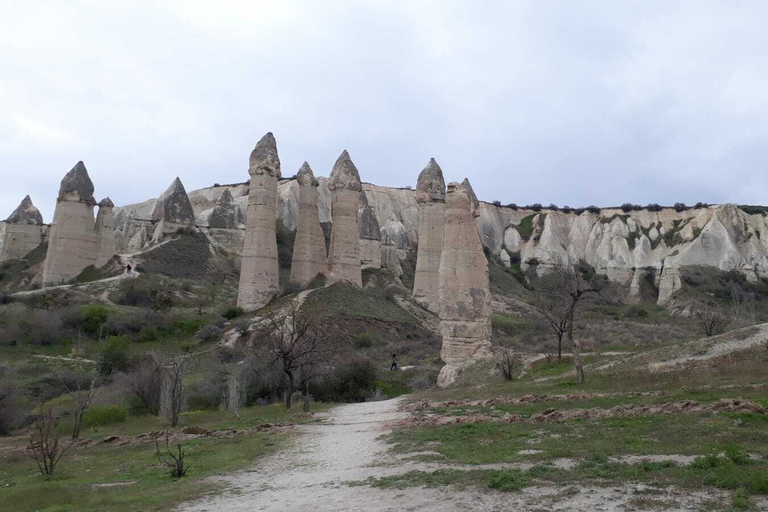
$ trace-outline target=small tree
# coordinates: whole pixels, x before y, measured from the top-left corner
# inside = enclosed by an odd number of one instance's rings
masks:
[[[180,443],[177,443],[175,453],[170,446],[169,439],[169,434],[166,430],[164,453],[160,450],[159,442],[157,438],[155,438],[156,446],[156,455],[159,462],[171,471],[170,473],[173,478],[180,478],[184,476],[190,468],[185,461],[185,453]]]
[[[36,417],[30,428],[30,437],[26,452],[35,462],[41,474],[45,476],[49,476],[53,474],[57,465],[65,454],[72,448],[74,441],[67,443],[62,443],[57,428],[59,422],[51,410],[46,410]]]
[[[184,393],[183,379],[195,370],[197,365],[190,355],[184,355],[171,358],[162,363],[160,402],[161,413],[170,421],[172,427],[177,426],[179,417],[182,410],[184,399]]]
[[[142,406],[149,414],[158,415],[160,407],[160,401],[162,370],[160,365],[156,358],[151,356],[145,358],[135,365],[134,370],[123,377],[126,386],[131,393],[138,399]]]
[[[715,336],[724,333],[727,329],[731,321],[729,317],[721,311],[711,306],[701,306],[695,310],[694,315],[697,320],[698,326],[703,335],[707,337]]]
[[[541,295],[537,303],[537,309],[544,319],[544,325],[554,334],[557,339],[557,353],[558,361],[562,361],[562,346],[563,338],[567,331],[570,311],[569,313],[568,302],[557,296],[546,293]]]
[[[501,347],[497,352],[495,364],[496,369],[498,370],[505,381],[512,381],[514,378],[514,369],[517,364],[517,357],[512,348]]]
[[[331,331],[319,325],[318,317],[315,312],[292,301],[282,312],[270,313],[263,320],[255,339],[266,352],[268,363],[279,367],[288,380],[288,388],[285,394],[285,407],[291,409],[292,395],[296,388],[295,383],[298,372],[306,371],[315,366],[328,363],[338,350],[337,338]]]

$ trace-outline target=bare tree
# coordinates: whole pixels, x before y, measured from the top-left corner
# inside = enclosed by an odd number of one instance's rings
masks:
[[[184,476],[190,468],[185,461],[185,453],[180,442],[176,446],[176,451],[171,449],[169,441],[169,434],[166,430],[165,445],[165,453],[161,452],[158,440],[159,439],[155,438],[156,446],[156,455],[159,462],[169,469],[172,477],[176,478],[180,478]]]
[[[171,358],[162,363],[161,378],[160,407],[162,415],[169,419],[172,427],[177,426],[179,417],[183,407],[184,399],[184,389],[183,382],[184,378],[195,370],[197,366],[196,362],[190,355],[184,355]]]
[[[97,382],[99,375],[99,365],[94,361],[86,360],[80,355],[78,351],[73,364],[76,374],[76,378],[71,382],[64,378],[60,377],[62,385],[72,401],[72,408],[73,428],[71,436],[72,440],[79,439],[81,431],[83,417],[92,404],[95,395]],[[91,365],[91,369],[86,369],[87,365]]]
[[[36,417],[30,429],[30,437],[26,452],[35,462],[41,474],[45,476],[48,476],[53,474],[57,465],[61,459],[74,445],[74,440],[67,443],[62,443],[57,429],[59,421],[50,409],[43,412]]]
[[[162,372],[160,364],[155,357],[151,356],[145,358],[135,366],[134,370],[123,377],[124,384],[128,389],[140,402],[146,411],[153,415],[159,415],[159,409]]]
[[[268,314],[263,320],[254,340],[266,353],[269,364],[278,366],[288,380],[288,388],[285,394],[285,406],[290,410],[292,403],[292,395],[296,388],[295,381],[298,373],[308,371],[315,366],[328,363],[338,350],[338,339],[332,331],[320,324],[317,314],[308,308],[304,308],[292,301],[284,310]]]
[[[716,308],[709,305],[703,305],[694,310],[694,315],[697,320],[699,328],[703,335],[707,337],[715,336],[724,333],[730,324],[731,320],[725,313]]]
[[[559,307],[565,311],[566,321],[566,334],[572,348],[573,362],[579,384],[585,382],[585,377],[581,355],[582,345],[580,340],[574,338],[573,333],[575,319],[578,307],[582,301],[591,295],[597,295],[603,291],[602,280],[598,279],[591,270],[585,268],[581,265],[574,266],[570,265],[555,265],[548,286],[542,287],[540,291],[559,303]]]
[[[517,356],[513,349],[504,347],[499,348],[501,349],[497,349],[496,360],[495,364],[496,368],[501,374],[505,381],[512,381],[514,378],[514,369],[517,365]]]
[[[559,297],[549,294],[545,294],[537,300],[537,309],[544,319],[544,325],[557,337],[557,355],[558,361],[562,361],[562,344],[564,335],[567,333],[569,321],[569,311],[568,302],[563,300]]]

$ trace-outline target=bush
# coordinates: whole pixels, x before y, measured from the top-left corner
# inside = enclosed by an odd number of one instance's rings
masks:
[[[620,206],[620,207],[623,212],[627,213],[633,211],[633,204],[631,203],[625,203]]]
[[[128,415],[128,411],[122,408],[115,406],[107,406],[93,405],[87,409],[83,416],[82,423],[82,427],[86,428],[90,428],[103,426],[116,423],[121,423],[125,421]]]
[[[518,210],[518,205],[514,203],[510,203],[505,206],[513,210]]]
[[[570,206],[566,205],[561,208],[561,210],[562,212],[568,214],[566,213],[571,213],[573,210]]]
[[[206,320],[199,318],[189,318],[191,319],[175,320],[173,323],[173,328],[176,330],[188,335],[192,335],[198,332],[207,324]]]
[[[540,212],[543,207],[542,204],[538,203],[534,203],[525,207],[525,209],[529,209],[535,212]]]
[[[15,301],[14,300],[12,296],[7,292],[3,291],[0,291],[0,305],[3,305],[10,304]],[[0,277],[0,280],[2,280],[2,277]]]
[[[645,207],[648,211],[653,212],[658,212],[662,210],[663,208],[662,206],[656,203],[651,203],[653,204],[649,204]]]
[[[94,337],[98,337],[103,333],[105,325],[110,315],[110,310],[102,306],[84,306],[81,311],[81,326],[84,332]]]
[[[590,213],[596,214],[600,214],[601,210],[599,207],[592,205],[586,207],[586,211],[587,211]]]
[[[116,303],[122,305],[140,307],[148,307],[152,305],[152,298],[150,294],[150,283],[146,277],[142,276],[137,278],[124,280],[118,285]]]
[[[212,324],[206,325],[200,328],[195,335],[196,338],[203,342],[208,342],[217,341],[221,338],[223,333],[223,329]]]
[[[136,339],[139,342],[147,342],[156,341],[161,336],[157,328],[151,327],[143,327],[139,332]]]
[[[648,311],[640,307],[636,306],[632,306],[627,309],[624,315],[627,318],[643,318],[648,316]]]
[[[221,316],[229,320],[237,317],[242,315],[245,312],[243,308],[239,306],[231,306],[224,310]]]
[[[677,202],[679,203],[675,203],[673,207],[676,212],[681,212],[685,211],[689,209],[685,204],[686,203]]]
[[[185,389],[186,401],[187,408],[190,410],[217,410],[220,405],[222,397],[222,389],[216,378],[210,376],[202,382],[192,384]]]
[[[118,336],[110,336],[107,340],[101,354],[101,358],[99,364],[99,372],[103,375],[108,375],[112,373],[126,371],[130,367],[129,360],[128,349],[129,343],[124,337]]]
[[[376,376],[376,369],[369,360],[358,360],[335,369],[322,384],[311,386],[311,393],[317,400],[324,401],[347,402],[362,402],[372,393],[375,386]]]
[[[558,211],[559,209],[559,208],[556,204],[552,203],[551,202],[547,208],[554,211]]]
[[[376,339],[373,333],[367,332],[361,332],[356,335],[355,338],[354,344],[356,348],[370,348],[374,343]]]
[[[495,200],[492,203],[492,205],[496,207],[500,207],[501,205],[501,201]]]

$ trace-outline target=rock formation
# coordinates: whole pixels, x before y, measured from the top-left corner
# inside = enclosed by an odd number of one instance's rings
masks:
[[[381,268],[382,264],[382,245],[380,228],[373,209],[368,202],[365,192],[361,190],[359,194],[360,207],[358,213],[359,240],[360,250],[361,268]]]
[[[244,222],[244,218],[231,193],[227,188],[217,200],[215,206],[208,219],[208,225],[210,228],[231,229],[238,229]]]
[[[96,219],[96,234],[98,239],[99,251],[96,266],[100,267],[107,263],[117,252],[117,247],[114,230],[114,204],[108,196],[98,203],[99,208]]]
[[[306,285],[319,273],[327,271],[327,258],[325,241],[318,214],[318,194],[317,189],[319,184],[308,163],[304,162],[297,175],[297,179],[299,186],[299,205],[298,220],[294,245],[290,277],[290,282]]]
[[[257,144],[250,156],[249,168],[250,180],[249,199],[238,296],[238,305],[246,310],[254,310],[264,306],[279,290],[279,269],[276,237],[277,205],[277,184],[281,177],[280,162],[273,133],[267,133]]]
[[[438,386],[447,386],[455,381],[467,365],[491,358],[491,296],[489,286],[489,268],[474,218],[478,216],[478,203],[469,181],[465,179],[461,184],[453,182],[448,185],[445,213],[443,245],[439,270],[439,328],[443,339],[441,357],[445,364],[438,377]]]
[[[164,193],[159,196],[155,204],[152,214],[152,219],[157,222],[152,239],[154,243],[162,239],[163,235],[175,233],[180,229],[187,229],[195,226],[195,214],[184,186],[178,176]]]
[[[99,246],[95,228],[93,209],[96,203],[93,196],[94,186],[82,161],[80,161],[65,176],[61,183],[58,199],[50,232],[48,248],[42,278],[44,286],[63,284],[79,275],[82,270],[91,265],[96,265],[99,255]]]
[[[47,226],[44,225],[42,216],[39,211],[33,204],[29,195],[27,195],[9,217],[4,221],[0,222],[0,263],[7,260],[21,258],[39,246],[44,240],[47,233]]]
[[[443,230],[445,203],[445,184],[442,171],[433,157],[419,175],[416,190],[416,196],[419,207],[419,239],[413,293],[414,298],[432,311],[437,311],[439,302],[439,274],[441,255],[443,244]]]
[[[345,149],[335,163],[328,181],[328,187],[333,194],[332,205],[332,229],[328,260],[330,269],[329,278],[331,282],[346,281],[362,286],[361,264],[358,219],[359,201],[359,194],[362,189],[359,172]]]

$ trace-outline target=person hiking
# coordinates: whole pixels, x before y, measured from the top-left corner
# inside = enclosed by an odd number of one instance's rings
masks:
[[[393,353],[392,356],[392,361],[390,369],[390,371],[398,371],[399,369],[397,361],[397,357],[395,353]]]
[[[127,274],[131,274],[132,270],[132,266],[129,264],[127,264],[126,268],[126,272]]]

